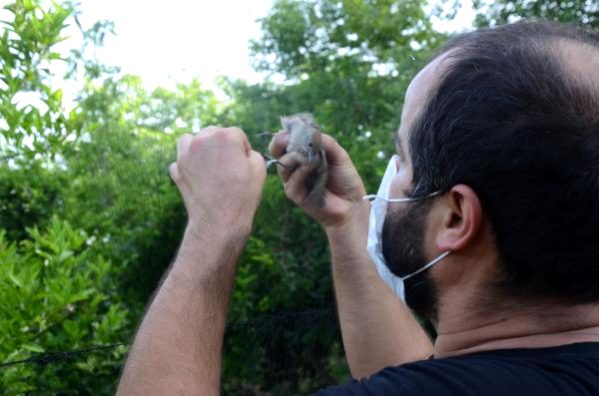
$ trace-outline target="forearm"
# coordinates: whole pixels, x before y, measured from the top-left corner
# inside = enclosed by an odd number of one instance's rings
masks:
[[[157,293],[139,329],[119,385],[118,394],[128,395],[169,394],[190,394],[219,395],[221,365],[221,351],[230,291],[234,276],[236,262],[247,238],[248,232],[241,231],[233,235],[217,235],[212,228],[204,227],[193,231],[187,230],[176,260]]]
[[[360,209],[363,213],[356,217],[362,217],[339,228],[327,230],[333,261],[333,277],[346,356],[354,379],[366,377],[388,366],[401,364],[426,358],[432,353],[432,344],[426,333],[408,308],[380,278],[366,251],[367,231],[367,210]]]

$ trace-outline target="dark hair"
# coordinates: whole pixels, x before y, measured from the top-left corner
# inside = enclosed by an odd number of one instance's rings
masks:
[[[465,183],[476,191],[493,226],[502,274],[497,284],[506,293],[520,297],[560,299],[580,303],[599,301],[599,70],[589,70],[585,76],[568,65],[572,62],[560,53],[570,45],[588,55],[599,56],[599,36],[581,28],[545,22],[522,22],[469,33],[452,39],[440,54],[450,51],[445,71],[410,133],[410,149],[414,171],[414,195],[422,195],[435,190],[448,191],[454,184]]]

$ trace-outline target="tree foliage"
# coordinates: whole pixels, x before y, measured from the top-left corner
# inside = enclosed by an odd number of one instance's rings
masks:
[[[74,229],[54,217],[45,231],[34,228],[28,230],[29,237],[18,243],[10,243],[6,240],[4,232],[0,231],[0,288],[2,295],[0,302],[0,361],[9,362],[29,358],[34,354],[85,348],[92,344],[96,346],[120,342],[127,327],[127,311],[116,295],[114,286],[109,281],[110,264],[100,256],[93,255],[89,245],[95,243],[83,232]],[[0,373],[0,388],[7,393],[35,393],[49,389],[58,390],[72,389],[77,394],[108,394],[108,388],[104,386],[97,392],[96,384],[104,382],[113,383],[125,351],[121,349],[101,358],[89,354],[79,361],[43,364],[17,365],[3,369]]]
[[[282,1],[275,2],[269,15],[262,20],[263,36],[251,45],[257,68],[284,78],[285,84],[264,83],[251,86],[241,81],[226,81],[225,89],[236,101],[225,113],[225,118],[243,127],[257,147],[264,147],[259,134],[280,129],[280,116],[301,111],[311,111],[325,132],[331,134],[348,150],[370,190],[376,188],[386,162],[393,149],[393,132],[397,130],[405,88],[424,60],[443,39],[443,35],[434,32],[424,16],[424,2],[358,1]],[[234,326],[228,333],[225,360],[225,388],[228,393],[269,391],[273,394],[307,393],[350,378],[342,354],[339,330],[335,315],[327,240],[320,228],[285,198],[279,180],[272,178],[266,182],[262,204],[257,214],[253,236],[240,263],[231,311],[231,320],[260,317],[277,318],[283,315],[282,323],[264,328],[257,323],[241,334]],[[290,312],[303,312],[294,319],[284,315]]]
[[[64,111],[62,99],[62,90],[53,88],[50,81],[51,66],[62,57],[54,48],[64,38],[60,35],[73,9],[68,3],[62,4],[55,3],[49,8],[42,7],[39,1],[29,0],[20,0],[3,7],[12,14],[12,20],[4,22],[4,30],[0,38],[0,112],[3,121],[0,125],[0,158],[6,159],[31,161],[35,159],[53,157],[65,143],[70,134],[76,134],[76,130],[70,128],[69,115]]]
[[[70,182],[64,189],[64,206],[60,213],[76,226],[88,230],[99,240],[103,241],[98,247],[103,255],[118,263],[123,293],[134,293],[134,303],[142,306],[150,295],[175,253],[185,222],[185,213],[178,193],[168,174],[168,165],[175,160],[175,138],[195,125],[213,123],[217,104],[212,94],[202,89],[197,81],[178,86],[173,92],[160,88],[148,93],[142,86],[139,78],[125,75],[121,78],[108,78],[96,83],[89,82],[81,96],[76,118],[81,122],[82,138],[65,158],[68,169],[67,176]]]
[[[187,218],[180,197],[168,174],[168,165],[174,160],[177,136],[210,125],[239,125],[249,134],[253,147],[265,152],[269,138],[265,133],[279,130],[281,116],[303,111],[312,111],[323,130],[336,138],[349,152],[370,192],[376,188],[393,147],[407,85],[433,51],[448,38],[434,30],[429,20],[431,5],[427,1],[355,0],[275,0],[270,13],[261,20],[262,36],[250,44],[255,67],[270,76],[258,84],[224,78],[219,83],[230,99],[222,103],[196,80],[167,89],[146,90],[138,77],[120,74],[91,56],[89,49],[101,44],[114,25],[103,20],[86,29],[78,24],[78,8],[69,1],[49,4],[40,0],[13,0],[7,7],[13,18],[6,21],[0,44],[0,206],[0,308],[0,363],[38,357],[40,353],[70,350],[130,341],[147,303],[162,274],[175,255]],[[279,179],[274,175],[267,180],[251,238],[239,264],[225,341],[223,392],[232,395],[277,395],[307,393],[349,378],[335,312],[327,241],[319,227],[285,198]],[[112,394],[124,355],[124,347],[49,362],[0,367],[1,389],[24,393],[37,391]],[[491,3],[475,2],[478,26],[492,25],[520,17],[542,17],[597,26],[597,8],[593,2],[497,1]],[[69,66],[65,78],[81,82],[75,105],[67,110],[50,67],[57,62]],[[79,25],[84,43],[64,56],[55,52],[68,23]]]
[[[554,21],[574,24],[578,24],[597,29],[599,26],[599,3],[594,0],[542,0],[538,1],[528,0],[497,0],[493,2],[489,2],[484,0],[474,0],[473,5],[477,11],[476,26],[492,26],[515,21],[522,18],[528,19],[535,18],[540,18]]]

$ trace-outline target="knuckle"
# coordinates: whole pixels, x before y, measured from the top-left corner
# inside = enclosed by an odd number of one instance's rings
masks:
[[[200,149],[204,144],[204,143],[207,138],[204,136],[195,136],[191,141],[189,145],[190,149],[191,150],[196,151]]]
[[[286,146],[289,140],[289,134],[282,132],[278,132],[273,138],[274,143],[281,146],[284,145]]]
[[[241,128],[237,127],[228,127],[230,128],[225,128],[232,133],[237,134],[241,136],[245,135],[245,133]]]
[[[219,140],[223,141],[227,141],[231,139],[231,134],[225,129],[220,128],[215,130],[212,136],[216,139]]]
[[[279,177],[286,183],[289,177],[289,172],[286,170],[279,167],[278,172]]]
[[[208,142],[212,141],[216,141],[220,142],[225,141],[229,141],[230,139],[229,133],[223,128],[209,127],[204,130],[208,133],[203,133],[193,137],[193,139],[190,143],[190,149],[197,150]]]
[[[200,133],[201,134],[211,133],[219,129],[219,127],[214,125],[209,125],[201,130]]]
[[[177,140],[179,142],[181,142],[190,137],[192,136],[188,133],[184,133],[186,134],[182,134]]]

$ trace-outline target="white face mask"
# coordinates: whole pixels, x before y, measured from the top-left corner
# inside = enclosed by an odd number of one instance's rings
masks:
[[[397,173],[397,168],[396,164],[398,156],[394,155],[391,159],[383,177],[381,184],[376,195],[367,195],[363,198],[372,202],[372,206],[370,214],[367,250],[380,276],[403,301],[405,301],[404,281],[409,278],[418,274],[428,269],[450,254],[450,251],[445,252],[421,268],[403,277],[399,277],[391,273],[385,261],[382,251],[382,234],[383,226],[387,210],[388,203],[399,202],[413,202],[439,195],[439,191],[435,192],[423,197],[417,198],[389,198],[389,190],[393,178]],[[405,230],[407,233],[411,230]]]

